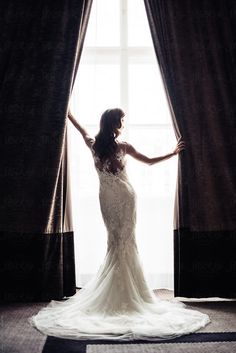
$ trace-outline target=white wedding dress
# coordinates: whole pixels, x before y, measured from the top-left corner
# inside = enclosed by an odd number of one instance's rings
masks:
[[[51,301],[48,306],[40,310],[38,314],[29,319],[30,323],[42,332],[48,335],[76,339],[117,339],[121,340],[140,339],[156,340],[171,339],[186,334],[192,333],[210,322],[209,316],[198,311],[187,309],[186,305],[180,302],[158,299],[149,288],[145,279],[141,265],[135,239],[136,209],[136,195],[133,188],[128,179],[125,167],[125,143],[120,143],[118,153],[110,164],[102,165],[97,157],[93,154],[95,165],[100,181],[100,191],[99,195],[101,211],[108,235],[107,251],[104,261],[95,277],[82,289],[78,291],[75,295],[64,301]]]

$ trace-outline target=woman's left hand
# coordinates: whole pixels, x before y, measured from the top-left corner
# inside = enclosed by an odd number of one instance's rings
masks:
[[[184,141],[180,139],[177,144],[176,148],[174,149],[173,153],[176,154],[180,153],[181,151],[185,149],[185,143]]]

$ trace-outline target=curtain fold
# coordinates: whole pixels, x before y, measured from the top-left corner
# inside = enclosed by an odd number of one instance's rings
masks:
[[[235,122],[236,104],[236,78],[235,61],[236,53],[235,38],[236,2],[224,0],[190,2],[186,0],[144,0],[154,45],[172,115],[173,125],[177,137],[182,136],[186,143],[186,150],[179,155],[178,176],[175,205],[174,234],[174,262],[175,296],[204,297],[218,296],[227,298],[236,296],[236,258],[235,254],[236,244],[236,214],[235,210],[236,190],[236,166],[235,162],[236,144],[236,126]]]
[[[1,124],[0,135],[1,159],[0,188],[0,241],[2,266],[0,270],[1,280],[0,301],[19,301],[59,299],[75,294],[75,273],[73,236],[71,210],[66,125],[67,107],[81,53],[92,0],[28,1],[20,1],[11,0],[0,5],[1,16],[0,25],[1,54],[0,59],[1,98],[0,103]]]
[[[71,87],[69,97],[71,96],[78,69],[79,64],[82,52],[84,41],[88,23],[92,5],[93,0],[88,0],[83,2],[83,5],[81,15],[82,20],[80,23],[78,42],[75,59],[74,62],[75,62],[72,79],[71,83]],[[65,198],[64,196],[63,211],[63,217],[64,215],[63,223],[63,227],[64,231],[68,231],[72,223],[71,199],[70,192],[70,174],[68,148],[68,142],[67,125],[66,125],[64,153],[65,158],[66,170],[67,175],[64,179],[65,183],[64,185],[64,189],[67,190]]]

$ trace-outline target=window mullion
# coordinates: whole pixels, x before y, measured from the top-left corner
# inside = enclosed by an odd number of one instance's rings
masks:
[[[127,115],[127,119],[128,121],[129,111],[129,106],[128,83],[128,30],[128,21],[127,4],[127,0],[120,0],[120,95],[121,107],[123,108]],[[128,134],[127,128],[126,131],[126,138]]]

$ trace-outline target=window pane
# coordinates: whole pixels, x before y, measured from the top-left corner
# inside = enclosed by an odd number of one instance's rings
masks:
[[[172,158],[167,161],[164,161],[150,167],[131,158],[130,158],[128,166],[129,170],[129,174],[132,179],[132,181],[139,194],[150,197],[150,195],[160,197],[174,195],[176,175],[176,164],[177,158]],[[172,127],[151,127],[147,126],[142,126],[142,128],[132,127],[129,128],[129,142],[140,152],[152,157],[164,155],[173,151],[176,144],[176,140]]]
[[[120,0],[93,0],[93,3],[89,20],[88,27],[85,40],[85,46],[119,46],[120,42],[120,18],[119,14],[120,6]]]
[[[153,288],[160,288],[162,285],[167,288],[172,288],[173,282],[173,221],[175,189],[177,174],[177,163],[178,159],[175,157],[152,166],[151,167],[137,161],[130,157],[127,164],[128,174],[137,194],[137,222],[136,233],[138,246],[144,269]],[[164,155],[172,151],[175,146],[176,140],[172,128],[152,128],[148,127],[142,129],[133,127],[129,131],[129,141],[137,150],[146,154],[151,157]]]
[[[98,195],[99,193],[98,177],[94,165],[92,156],[90,150],[85,144],[82,138],[69,120],[68,125],[69,157],[69,166],[70,170],[72,207],[73,224],[73,228],[75,232],[75,245],[76,273],[76,285],[82,286],[91,278],[91,274],[96,273],[105,255],[107,237],[100,210]],[[97,133],[97,129],[88,128],[88,132],[93,136]]]
[[[85,124],[98,124],[101,113],[111,107],[115,107],[120,105],[120,69],[118,64],[82,64],[81,62],[74,87],[71,102],[71,110],[76,116],[80,117],[80,121]]]
[[[143,0],[129,0],[127,1],[128,5],[128,45],[131,46],[153,46],[148,22],[145,8]]]
[[[156,62],[152,64],[129,64],[129,117],[131,122],[137,124],[141,123],[150,124],[160,124],[158,123],[170,124],[170,114],[164,89],[157,64]]]

